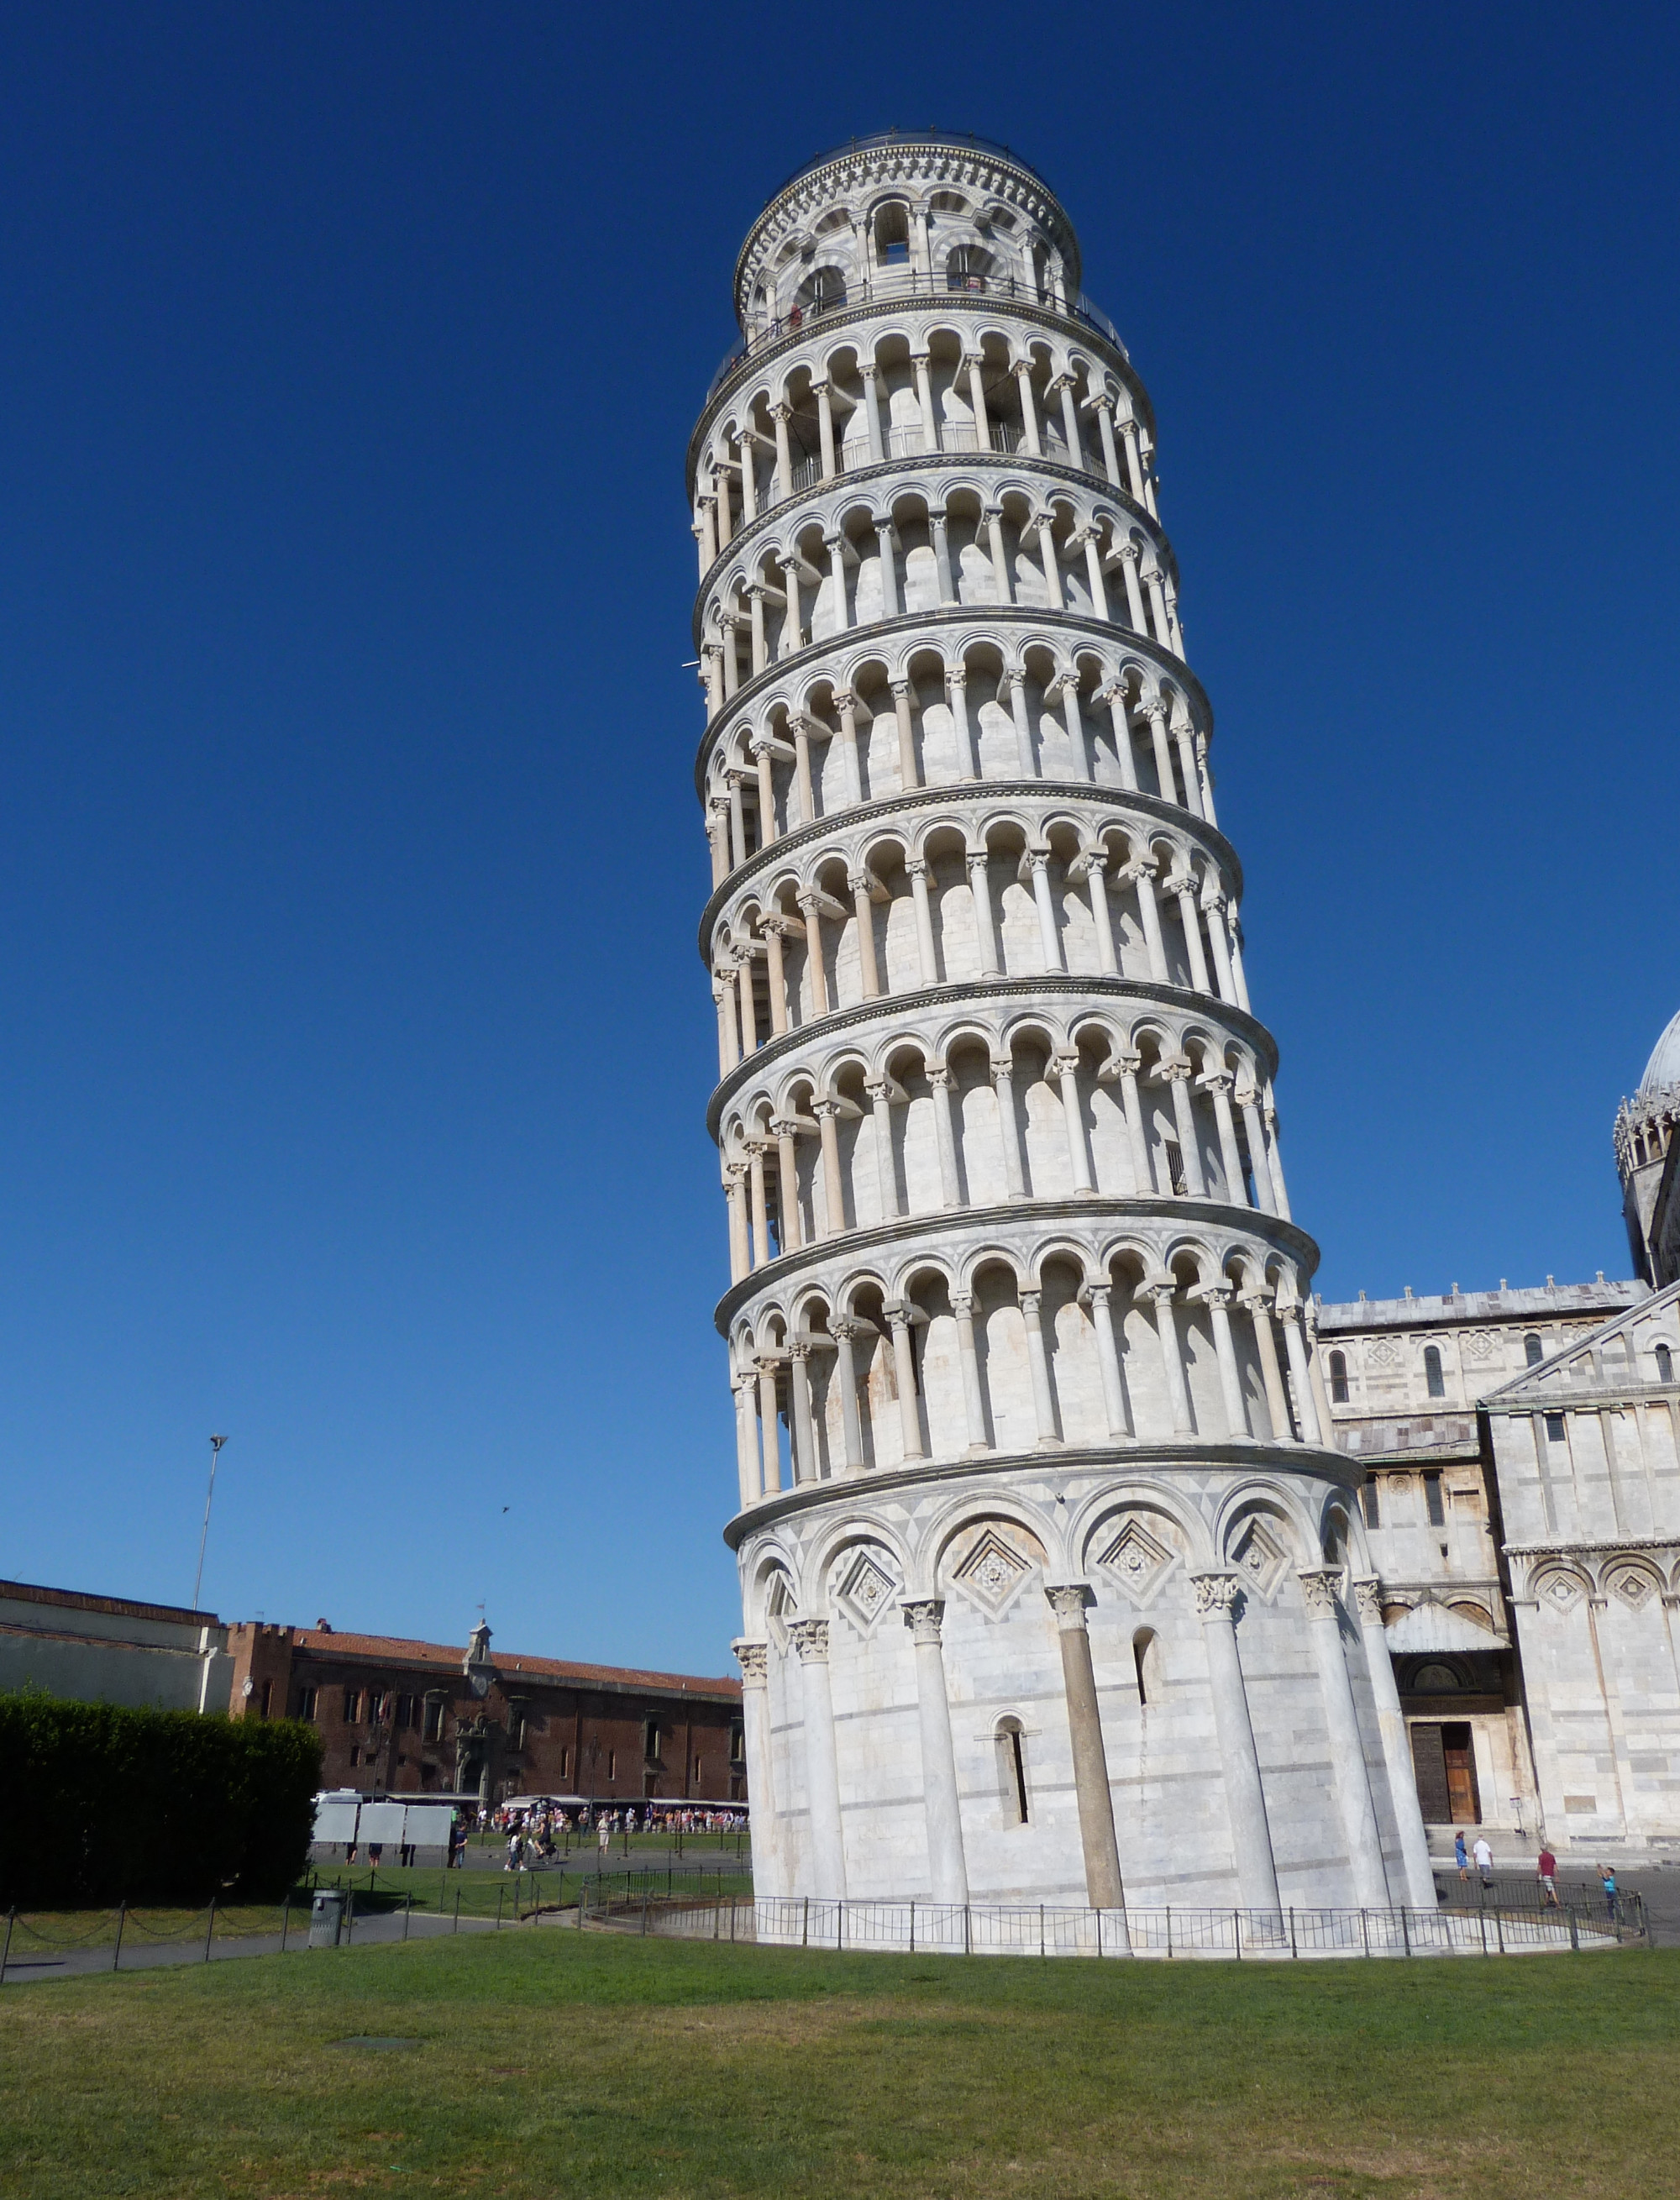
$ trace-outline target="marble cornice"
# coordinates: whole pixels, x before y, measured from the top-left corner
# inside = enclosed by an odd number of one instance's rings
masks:
[[[723,1540],[735,1551],[749,1535],[815,1509],[876,1502],[882,1495],[911,1494],[930,1484],[1014,1477],[1037,1472],[1128,1475],[1220,1471],[1301,1475],[1335,1487],[1353,1488],[1343,1456],[1321,1447],[1254,1442],[1210,1441],[1191,1437],[1175,1442],[1157,1440],[1101,1447],[1048,1446],[1025,1452],[998,1452],[838,1477],[786,1489],[736,1515],[723,1530]]]
[[[1168,1222],[1184,1224],[1203,1236],[1217,1226],[1279,1248],[1297,1262],[1303,1287],[1318,1264],[1317,1243],[1297,1225],[1256,1208],[1226,1202],[1133,1194],[1089,1194],[1081,1196],[943,1208],[847,1231],[780,1254],[728,1288],[714,1311],[715,1327],[726,1337],[734,1316],[757,1296],[776,1290],[840,1258],[853,1264],[874,1249],[900,1244],[935,1255],[953,1238],[997,1239],[1001,1230],[1013,1236],[1024,1225],[1035,1239],[1059,1223],[1087,1221],[1096,1216],[1108,1226]],[[1337,1457],[1362,1469],[1363,1463],[1330,1447]]]
[[[1057,805],[1098,803],[1124,809],[1134,807],[1141,816],[1162,822],[1203,840],[1219,858],[1239,903],[1243,890],[1242,867],[1235,849],[1218,827],[1158,795],[1080,781],[977,779],[953,781],[883,796],[825,815],[779,836],[734,869],[707,899],[700,922],[699,950],[702,962],[710,969],[710,937],[725,905],[747,882],[776,869],[779,863],[840,832],[888,820],[899,814],[969,804],[989,807],[1001,800],[1045,799]]]
[[[863,655],[857,645],[864,638],[885,637],[887,641],[972,623],[980,626],[1033,627],[1046,640],[1051,633],[1076,629],[1120,651],[1159,666],[1195,700],[1194,723],[1211,742],[1214,722],[1210,702],[1197,675],[1165,645],[1130,628],[1081,611],[1009,605],[962,605],[901,614],[893,618],[848,628],[811,643],[792,658],[780,659],[742,684],[716,716],[707,720],[694,765],[696,792],[704,805],[707,762],[733,720],[796,667],[803,683],[815,677],[823,652]]]
[[[733,1097],[769,1067],[780,1065],[817,1039],[826,1046],[834,1035],[878,1021],[895,1022],[926,1009],[1042,997],[1082,998],[1098,1007],[1128,999],[1184,1010],[1187,1004],[1201,1004],[1206,1021],[1226,1026],[1250,1044],[1270,1078],[1276,1075],[1279,1056],[1273,1036],[1251,1014],[1211,997],[1153,980],[1047,973],[1039,975],[954,980],[940,986],[877,997],[771,1038],[746,1056],[715,1087],[707,1110],[707,1128],[716,1142],[723,1114]]]

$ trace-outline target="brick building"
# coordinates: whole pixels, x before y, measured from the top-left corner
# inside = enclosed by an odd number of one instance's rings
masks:
[[[325,1746],[323,1785],[392,1793],[473,1793],[493,1803],[523,1793],[574,1794],[600,1801],[745,1802],[740,1681],[612,1668],[531,1656],[491,1656],[489,1628],[476,1628],[466,1647],[336,1631],[324,1621],[310,1630],[241,1621],[228,1629],[233,1716],[304,1717],[319,1729]]]

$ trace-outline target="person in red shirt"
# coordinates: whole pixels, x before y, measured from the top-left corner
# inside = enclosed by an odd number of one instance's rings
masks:
[[[1555,1880],[1557,1866],[1554,1854],[1546,1846],[1542,1846],[1537,1860],[1537,1876],[1542,1890],[1542,1906],[1560,1906]]]

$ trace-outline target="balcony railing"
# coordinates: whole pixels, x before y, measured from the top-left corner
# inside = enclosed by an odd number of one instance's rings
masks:
[[[1012,455],[1026,448],[1022,430],[1014,423],[995,422],[989,424],[989,440],[983,443],[973,424],[945,422],[939,428],[939,454],[972,453],[983,448],[1001,455]],[[928,454],[929,448],[920,424],[888,429],[884,438],[885,456],[889,459],[910,459]],[[791,495],[794,498],[811,494],[822,486],[821,455],[811,453],[794,459],[791,472]],[[837,477],[876,463],[865,446],[855,442],[836,449]],[[1047,423],[1041,433],[1044,456],[1062,465],[1075,465],[1060,433]],[[759,484],[758,510],[762,515],[787,500],[781,494],[778,474],[773,468],[767,481]],[[1083,471],[1106,483],[1106,477],[1088,453],[1082,462]]]
[[[1127,359],[1130,355],[1111,319],[1082,294],[1072,301],[1061,300],[1036,284],[1010,278],[977,275],[928,274],[914,269],[879,269],[869,278],[773,319],[748,334],[726,355],[708,387],[707,399],[742,360],[809,328],[817,322],[851,307],[913,297],[961,299],[980,295],[1025,302],[1071,319],[1099,333]]]

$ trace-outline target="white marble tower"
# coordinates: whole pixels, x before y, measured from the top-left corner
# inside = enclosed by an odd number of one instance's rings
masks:
[[[1434,1905],[1415,1794],[1369,1563],[1301,1314],[1317,1251],[1290,1216],[1272,1100],[1276,1047],[1250,1008],[1239,937],[1240,865],[1214,817],[1209,702],[1186,659],[1175,560],[1157,511],[1153,411],[1112,323],[1083,297],[1073,228],[1042,178],[999,146],[934,134],[863,141],[800,170],[752,225],[735,272],[742,341],[714,381],[688,453],[700,578],[694,625],[709,711],[696,772],[713,855],[701,939],[717,1008],[720,1079],[711,1108],[727,1198],[732,1284],[720,1307],[736,1408],[746,1740],[760,1892],[980,1902]]]

